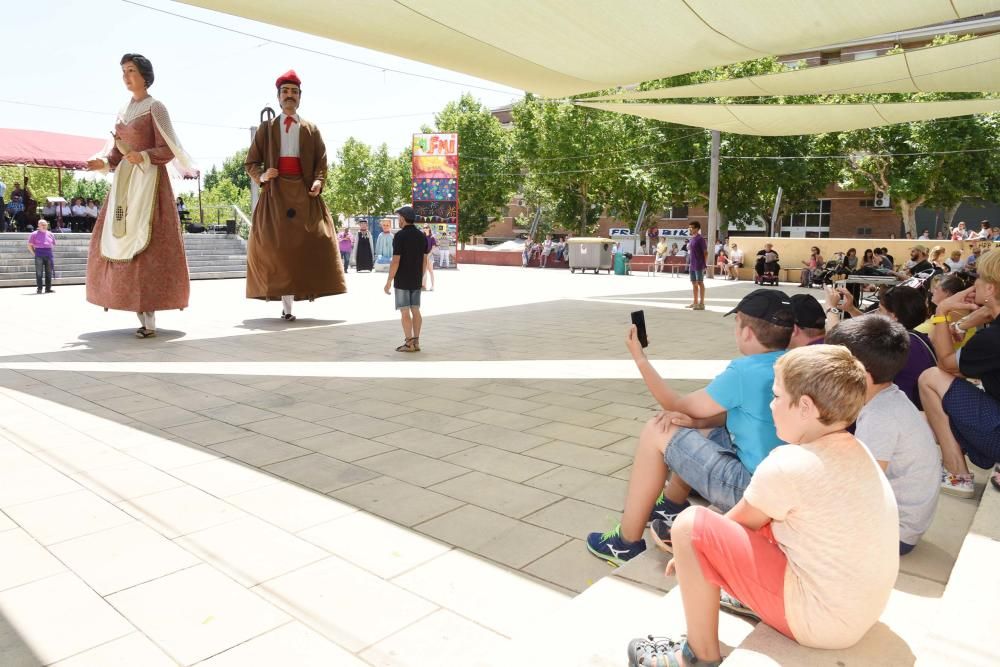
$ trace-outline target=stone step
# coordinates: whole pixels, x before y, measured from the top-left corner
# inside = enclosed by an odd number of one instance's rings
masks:
[[[571,665],[575,667],[620,667],[627,663],[626,650],[630,639],[650,634],[671,636],[677,639],[686,632],[680,590],[674,589],[666,593],[618,576],[605,577],[565,604],[558,613],[550,615],[547,622],[535,625],[533,629],[514,638],[503,660],[495,664],[520,665]],[[738,646],[753,629],[753,623],[741,618],[723,613],[720,618],[720,640],[728,647]]]
[[[188,261],[222,261],[245,260],[246,253],[214,254],[185,253]],[[29,254],[21,254],[17,255],[6,255],[0,254],[0,266],[11,266],[21,264],[34,266],[34,257]],[[55,255],[55,263],[87,263],[87,254],[83,253],[65,254],[58,251]]]
[[[207,267],[246,267],[246,257],[235,257],[230,259],[218,260],[196,260],[189,259],[187,263],[190,270]],[[8,273],[16,273],[28,271],[34,272],[34,261],[20,261],[0,266],[0,275]],[[87,260],[79,261],[68,261],[56,257],[55,265],[56,271],[71,271],[75,270],[86,271]]]
[[[241,238],[221,235],[183,235],[190,276],[192,280],[234,278],[246,278],[246,243]],[[18,233],[0,234],[0,287],[35,286],[34,260],[26,249],[28,234]],[[86,266],[91,234],[62,234],[57,237],[55,285],[85,284]]]
[[[232,278],[237,279],[244,279],[246,276],[246,272],[242,270],[240,271],[208,271],[189,274],[191,280],[228,279]],[[34,287],[36,284],[33,272],[28,278],[28,276],[12,279],[4,278],[0,280],[0,288]],[[78,276],[63,276],[53,279],[53,285],[80,285],[85,284],[85,275]]]
[[[1000,493],[986,485],[988,471],[969,466],[976,475],[976,496],[972,499],[960,499],[941,493],[933,522],[913,551],[900,560],[900,572],[886,608],[877,624],[854,646],[840,650],[817,650],[799,645],[761,623],[727,660],[725,665],[733,667],[757,667],[781,665],[895,665],[932,664],[996,665],[996,651],[987,638],[996,636],[998,626],[996,616],[988,602],[1000,595],[1000,577],[994,565],[1000,561]]]
[[[977,493],[974,499],[960,499],[941,494],[933,523],[915,549],[901,561],[897,583],[880,621],[853,647],[840,651],[811,650],[788,639],[762,623],[755,626],[744,619],[728,614],[720,614],[720,637],[729,656],[724,664],[733,666],[784,665],[826,666],[909,665],[932,658],[942,664],[997,665],[989,637],[996,635],[996,615],[984,608],[974,615],[978,620],[968,628],[969,600],[994,600],[1000,593],[1000,577],[994,564],[1000,561],[1000,493],[988,488],[981,504],[979,499],[987,479],[987,471],[976,468]],[[657,549],[647,535],[647,550],[567,603],[559,614],[514,638],[506,664],[557,664],[598,666],[625,665],[626,646],[632,638],[649,634],[678,637],[686,631],[677,580],[663,574],[670,555]],[[942,594],[953,603],[948,632],[941,633]],[[947,596],[945,584],[962,588],[961,595]],[[957,648],[951,638],[958,635],[968,638]],[[962,660],[954,659],[956,649],[961,651]],[[987,512],[987,497],[994,506]]]
[[[900,574],[886,608],[877,624],[856,644],[846,649],[834,650],[822,650],[805,647],[789,639],[761,622],[725,661],[726,667],[756,667],[785,665],[810,666],[829,665],[899,667],[923,664],[922,658],[933,645],[928,633],[938,623],[944,586],[919,577]],[[955,659],[954,646],[942,646],[942,653],[948,652],[950,659],[937,664],[976,664]],[[991,641],[984,635],[982,641]]]

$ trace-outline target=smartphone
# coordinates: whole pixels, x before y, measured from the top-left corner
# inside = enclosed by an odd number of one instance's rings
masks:
[[[637,336],[640,343],[641,347],[646,348],[648,345],[648,341],[644,315],[644,311],[639,310],[631,313],[631,320],[637,329]]]

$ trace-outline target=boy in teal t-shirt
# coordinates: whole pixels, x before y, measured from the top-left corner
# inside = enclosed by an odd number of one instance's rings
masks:
[[[784,353],[794,328],[794,314],[789,297],[779,290],[758,289],[745,296],[729,314],[736,314],[736,339],[741,358],[736,359],[704,389],[682,396],[668,386],[648,361],[632,326],[626,341],[647,386],[664,410],[648,422],[643,430],[636,450],[622,522],[608,533],[591,533],[587,539],[588,549],[598,557],[620,565],[646,549],[642,536],[647,522],[652,521],[653,537],[661,547],[670,548],[670,527],[676,515],[688,506],[687,498],[692,488],[723,512],[733,507],[741,498],[756,467],[780,441],[776,433],[770,407],[775,362]]]

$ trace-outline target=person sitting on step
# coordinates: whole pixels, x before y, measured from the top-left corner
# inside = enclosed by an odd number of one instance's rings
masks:
[[[776,362],[771,407],[778,437],[791,444],[774,448],[756,469],[739,503],[724,516],[704,507],[687,508],[673,523],[674,555],[665,572],[677,575],[686,620],[686,637],[681,643],[667,636],[634,639],[628,646],[629,665],[676,667],[683,665],[717,666],[722,662],[719,638],[720,589],[754,611],[764,623],[805,647],[839,650],[854,645],[875,625],[885,608],[899,572],[898,513],[891,486],[868,449],[845,429],[856,419],[867,395],[865,367],[843,346],[817,345],[791,350]]]
[[[738,351],[745,356],[734,360],[705,388],[683,396],[670,387],[651,365],[637,339],[635,326],[630,327],[626,343],[648,387],[664,411],[647,422],[639,437],[621,523],[609,532],[589,534],[586,547],[596,556],[619,566],[647,549],[643,535],[646,523],[652,521],[653,538],[662,548],[669,548],[671,526],[675,517],[688,506],[687,498],[692,488],[716,507],[727,511],[739,502],[755,468],[779,442],[768,405],[775,361],[783,355],[793,330],[794,314],[789,297],[779,290],[758,289],[745,296],[729,314],[734,314]],[[669,473],[669,485],[663,489]]]

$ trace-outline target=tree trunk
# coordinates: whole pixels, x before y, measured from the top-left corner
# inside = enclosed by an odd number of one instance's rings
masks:
[[[906,231],[910,233],[912,238],[917,238],[916,221],[916,211],[923,200],[922,198],[914,202],[899,199],[898,203],[904,226],[904,238]]]
[[[954,219],[957,214],[957,212],[960,207],[962,202],[958,202],[953,205],[948,207],[944,209],[944,218],[949,230],[955,226],[955,222]]]

